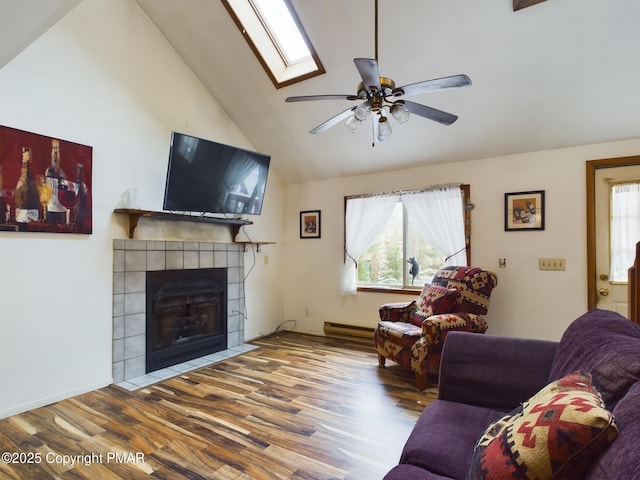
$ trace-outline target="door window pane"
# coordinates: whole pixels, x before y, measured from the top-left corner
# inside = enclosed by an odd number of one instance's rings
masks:
[[[610,244],[611,248],[610,255],[610,281],[624,283],[628,281],[628,269],[633,265],[635,253],[635,245],[640,239],[640,182],[631,182],[633,183],[613,184],[611,190],[611,239]]]

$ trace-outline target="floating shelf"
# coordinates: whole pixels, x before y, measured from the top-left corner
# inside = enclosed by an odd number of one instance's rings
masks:
[[[129,215],[129,230],[128,235],[130,239],[133,239],[135,230],[141,217],[152,218],[161,220],[176,221],[184,221],[200,223],[211,223],[231,226],[232,231],[232,238],[235,239],[241,227],[245,225],[252,225],[252,221],[240,219],[231,219],[202,216],[195,216],[183,214],[135,209],[117,208],[114,213]],[[260,242],[260,244],[265,244],[269,242]],[[246,242],[237,242],[240,243],[248,243]]]

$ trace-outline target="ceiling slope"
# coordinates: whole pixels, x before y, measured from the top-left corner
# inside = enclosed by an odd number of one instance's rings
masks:
[[[429,164],[458,161],[627,139],[640,137],[640,30],[636,25],[640,12],[638,0],[550,0],[513,13],[511,0],[458,1],[426,0],[380,0],[379,49],[380,73],[401,85],[462,73],[472,78],[472,87],[417,95],[412,100],[460,116],[453,125],[445,126],[414,115],[402,126],[391,120],[392,138],[372,148],[372,132],[364,126],[353,134],[339,124],[316,136],[307,132],[354,103],[342,100],[290,103],[283,101],[288,96],[323,94],[355,94],[360,78],[352,60],[357,57],[374,57],[374,0],[291,0],[328,73],[277,91],[219,0],[135,0],[251,142],[255,149],[272,155],[272,165],[285,183],[290,183],[377,172]],[[0,0],[0,67],[6,64],[82,0]],[[216,131],[208,136],[215,141]]]
[[[472,79],[472,87],[420,95],[411,99],[459,115],[459,120],[449,127],[415,116],[402,126],[391,120],[392,138],[372,147],[372,133],[364,126],[353,134],[340,125],[314,136],[307,132],[354,103],[343,101],[284,103],[287,96],[322,94],[355,94],[360,79],[352,58],[374,56],[374,0],[324,0],[320,2],[293,0],[293,4],[328,73],[276,91],[219,0],[138,0],[139,4],[254,145],[273,156],[273,165],[286,183],[389,170],[425,164],[450,162],[634,138],[640,134],[640,32],[635,19],[640,18],[640,2],[629,0],[606,2],[599,0],[551,0],[513,13],[511,0],[444,2],[440,0],[380,0],[379,57],[381,75],[393,78],[400,85],[464,72]]]
[[[23,50],[27,47],[74,8],[82,2],[82,0],[0,0],[0,70]]]

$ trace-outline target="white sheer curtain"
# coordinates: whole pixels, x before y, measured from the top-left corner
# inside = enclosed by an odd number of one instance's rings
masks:
[[[464,210],[463,197],[459,186],[449,186],[426,191],[404,194],[402,200],[417,229],[426,239],[443,256],[449,259],[444,263],[448,265],[467,265],[464,220]]]
[[[611,250],[610,280],[626,282],[628,278],[628,268],[633,265],[635,253],[635,245],[640,239],[640,183],[614,185],[612,189]]]
[[[345,223],[346,227],[345,249],[346,257],[342,275],[342,286],[341,290],[343,295],[355,295],[357,291],[357,274],[356,261],[371,245],[376,239],[388,221],[400,197],[399,195],[385,195],[381,196],[348,199],[346,208]]]

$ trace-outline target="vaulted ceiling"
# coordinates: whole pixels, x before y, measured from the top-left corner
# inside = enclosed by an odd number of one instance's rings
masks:
[[[427,164],[467,160],[640,137],[640,30],[636,24],[640,16],[640,3],[636,0],[548,0],[514,13],[511,0],[380,0],[379,43],[380,73],[401,85],[465,72],[472,79],[472,87],[418,95],[410,99],[460,116],[450,127],[415,116],[402,126],[391,120],[392,138],[372,147],[371,129],[363,128],[352,134],[340,124],[316,136],[307,131],[353,104],[346,101],[284,103],[287,96],[321,94],[354,94],[360,79],[352,58],[374,56],[374,0],[291,0],[327,72],[322,76],[276,90],[219,0],[135,0],[257,149],[272,155],[272,164],[282,179],[288,183],[370,173]],[[0,0],[0,32],[0,68],[82,0]],[[215,131],[208,138],[215,140]]]

